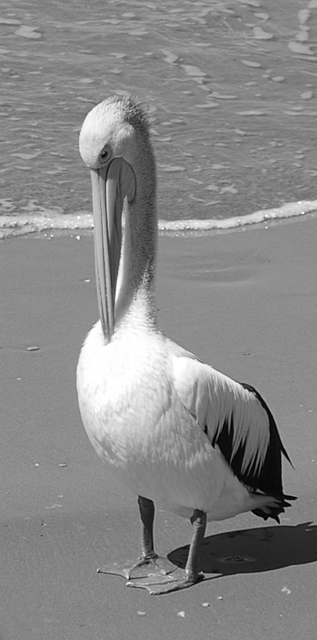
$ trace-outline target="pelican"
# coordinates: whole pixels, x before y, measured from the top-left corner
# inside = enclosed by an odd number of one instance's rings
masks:
[[[138,496],[142,534],[142,554],[130,567],[121,559],[99,571],[125,576],[128,586],[144,588],[151,594],[160,594],[189,587],[202,579],[199,562],[207,521],[222,520],[250,510],[265,520],[270,517],[278,520],[293,497],[283,494],[281,471],[282,454],[291,462],[279,436],[275,421],[266,403],[253,387],[237,382],[204,363],[165,336],[157,326],[154,283],[157,236],[156,191],[156,169],[146,113],[137,99],[115,96],[98,104],[86,116],[80,134],[80,154],[91,173],[94,222],[94,241],[97,294],[100,318],[88,334],[81,351],[77,369],[77,388],[81,417],[89,439],[99,456],[112,468],[114,477]],[[153,539],[154,503],[191,521],[193,533],[185,570],[156,554]]]

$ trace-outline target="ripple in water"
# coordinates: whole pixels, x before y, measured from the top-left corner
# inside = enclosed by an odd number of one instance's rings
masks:
[[[148,104],[153,131],[152,136],[158,163],[159,190],[158,197],[161,226],[225,228],[279,216],[300,215],[291,212],[315,206],[316,153],[311,134],[317,115],[315,81],[317,0],[303,0],[300,11],[296,1],[286,0],[268,4],[257,0],[202,2],[164,0],[159,4],[109,0],[106,11],[103,2],[78,0],[75,6],[61,1],[40,3],[4,0],[0,12],[0,69],[2,88],[0,111],[2,130],[0,164],[2,228],[20,230],[59,228],[83,227],[92,225],[89,176],[78,155],[78,133],[84,117],[94,104],[113,93],[137,95]]]

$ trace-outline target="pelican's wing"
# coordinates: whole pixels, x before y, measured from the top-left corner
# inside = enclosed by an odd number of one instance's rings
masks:
[[[254,491],[258,490],[271,495],[283,495],[281,472],[281,453],[289,459],[281,441],[274,418],[261,396],[249,385],[238,383],[198,360],[188,352],[175,350],[173,358],[173,369],[175,389],[182,403],[194,418],[208,437],[213,447],[218,447],[236,476],[246,485]]]

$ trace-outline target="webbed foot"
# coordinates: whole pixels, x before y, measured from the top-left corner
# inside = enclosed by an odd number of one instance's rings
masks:
[[[199,581],[203,580],[204,576],[202,572],[197,574],[198,575],[190,574],[184,570],[178,567],[172,572],[165,575],[148,575],[148,577],[143,579],[130,579],[126,584],[126,586],[146,589],[150,595],[159,595],[187,588],[192,586]]]
[[[152,579],[161,577],[161,578],[175,571],[177,567],[166,558],[155,554],[152,556],[141,556],[135,563],[121,562],[114,562],[113,564],[102,567],[97,570],[98,573],[111,574],[119,575],[129,580]]]

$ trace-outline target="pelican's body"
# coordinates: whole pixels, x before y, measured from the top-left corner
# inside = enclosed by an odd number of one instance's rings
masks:
[[[97,288],[101,319],[88,334],[80,355],[77,373],[77,385],[81,416],[89,438],[100,457],[111,466],[122,483],[138,496],[143,526],[143,559],[130,570],[122,569],[117,573],[136,578],[128,584],[146,587],[151,593],[160,593],[185,587],[197,581],[199,552],[207,520],[222,520],[250,510],[265,518],[270,516],[276,519],[286,506],[281,477],[281,454],[285,452],[272,416],[263,400],[253,388],[234,381],[205,364],[163,335],[157,328],[154,288],[154,275],[156,240],[155,164],[144,113],[134,100],[116,98],[98,105],[87,117],[82,129],[80,143],[83,158],[92,171],[94,196]],[[153,502],[181,516],[191,519],[195,531],[185,575],[180,577],[159,568],[154,580],[152,568],[145,580],[135,573],[135,568],[156,560],[152,531],[154,511]],[[125,233],[121,250],[121,215],[124,197],[126,201]]]
[[[256,507],[259,496],[253,497],[229,467],[219,447],[213,447],[211,441],[224,422],[235,411],[237,421],[247,421],[256,433],[250,452],[251,463],[256,462],[259,441],[264,440],[264,452],[269,435],[265,428],[269,418],[254,395],[237,383],[197,360],[190,354],[155,330],[136,329],[128,332],[118,332],[110,343],[106,345],[99,321],[87,337],[78,365],[78,386],[81,415],[91,442],[102,459],[111,464],[118,473],[118,478],[136,495],[145,496],[169,510],[189,519],[195,507],[206,512],[208,520],[221,520]],[[243,425],[237,442],[243,444]]]

